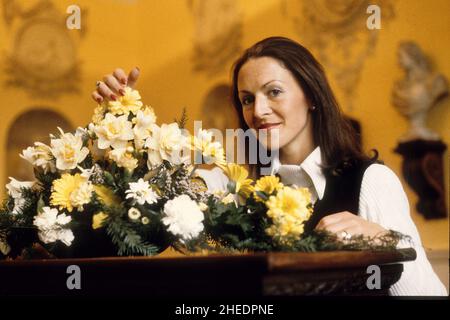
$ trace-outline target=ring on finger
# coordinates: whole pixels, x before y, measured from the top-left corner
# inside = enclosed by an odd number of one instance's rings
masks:
[[[352,237],[352,235],[346,231],[344,231],[341,233],[341,237],[344,239],[342,240],[350,240]]]

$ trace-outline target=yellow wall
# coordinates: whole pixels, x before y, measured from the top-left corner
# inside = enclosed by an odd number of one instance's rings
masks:
[[[188,1],[174,0],[157,1],[87,0],[70,1],[59,0],[54,2],[63,17],[67,6],[76,3],[84,10],[82,17],[86,23],[83,37],[78,30],[69,31],[77,46],[82,69],[81,94],[66,94],[58,99],[44,99],[31,96],[21,89],[0,87],[0,113],[2,124],[0,128],[0,182],[5,183],[5,149],[8,127],[16,117],[33,106],[47,106],[62,113],[75,125],[85,125],[90,119],[92,108],[96,105],[91,101],[90,94],[96,81],[119,65],[127,70],[138,65],[143,73],[138,86],[144,101],[155,108],[161,122],[167,122],[178,116],[182,107],[187,107],[190,119],[201,119],[200,106],[205,95],[214,85],[229,80],[229,69],[214,77],[192,72],[192,41],[194,37],[194,18],[188,6]],[[400,177],[401,158],[393,152],[397,139],[406,129],[406,121],[397,114],[389,102],[393,82],[404,75],[397,64],[396,51],[398,42],[409,39],[418,43],[431,56],[441,72],[450,80],[450,61],[448,57],[450,46],[450,2],[446,0],[399,0],[394,2],[395,18],[382,28],[375,51],[365,63],[360,82],[356,88],[355,107],[350,114],[361,121],[363,131],[364,145],[368,148],[376,147],[385,161]],[[282,35],[298,39],[292,23],[281,11],[282,2],[274,0],[261,0],[255,1],[241,0],[238,4],[243,21],[243,37],[242,46],[246,47],[267,36]],[[426,221],[416,213],[414,208],[417,198],[408,186],[404,185],[411,203],[412,215],[420,231],[425,247],[436,249],[448,249],[448,220]],[[450,120],[450,99],[430,111],[428,125],[441,135],[446,143],[450,143],[450,133],[448,127]],[[10,52],[15,35],[0,20],[0,46],[2,70],[5,54]],[[449,163],[448,151],[445,155],[445,172],[446,190],[449,190]],[[0,84],[6,80],[6,74],[0,70]]]

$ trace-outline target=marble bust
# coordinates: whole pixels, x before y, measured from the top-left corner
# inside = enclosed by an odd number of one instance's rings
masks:
[[[432,71],[428,60],[418,45],[413,42],[403,42],[399,44],[398,53],[398,57],[400,66],[405,72],[404,78],[397,81],[394,86],[392,94],[392,102],[398,112],[404,116],[409,121],[409,128],[407,132],[399,138],[400,142],[405,142],[419,139],[426,140],[439,140],[439,135],[426,127],[426,119],[428,111],[441,99],[448,94],[448,83],[443,75]]]

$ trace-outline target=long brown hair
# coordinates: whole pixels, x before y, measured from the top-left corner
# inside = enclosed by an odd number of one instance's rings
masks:
[[[238,92],[238,76],[241,68],[248,60],[261,57],[270,57],[279,61],[285,68],[289,70],[296,79],[311,106],[315,107],[312,113],[314,144],[320,146],[322,157],[322,165],[325,172],[338,173],[353,163],[361,161],[376,161],[378,157],[377,150],[372,150],[376,153],[372,159],[364,154],[358,140],[357,133],[343,115],[329,84],[322,66],[307,49],[298,43],[290,39],[282,37],[270,37],[259,42],[247,49],[235,63],[232,70],[232,89],[231,96],[233,104],[237,111],[242,129],[247,131],[248,127],[244,119],[242,107]],[[259,170],[260,164],[249,166],[254,175],[259,176]]]

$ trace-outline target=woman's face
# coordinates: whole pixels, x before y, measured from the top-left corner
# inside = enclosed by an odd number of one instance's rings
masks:
[[[238,91],[243,110],[243,116],[248,127],[260,133],[259,138],[261,143],[269,149],[285,148],[289,146],[294,148],[304,143],[312,144],[312,121],[310,116],[308,103],[302,89],[290,71],[283,66],[278,60],[270,57],[261,57],[248,60],[242,67],[238,75]],[[278,145],[270,142],[272,136],[279,140]],[[267,139],[261,138],[267,135]]]

